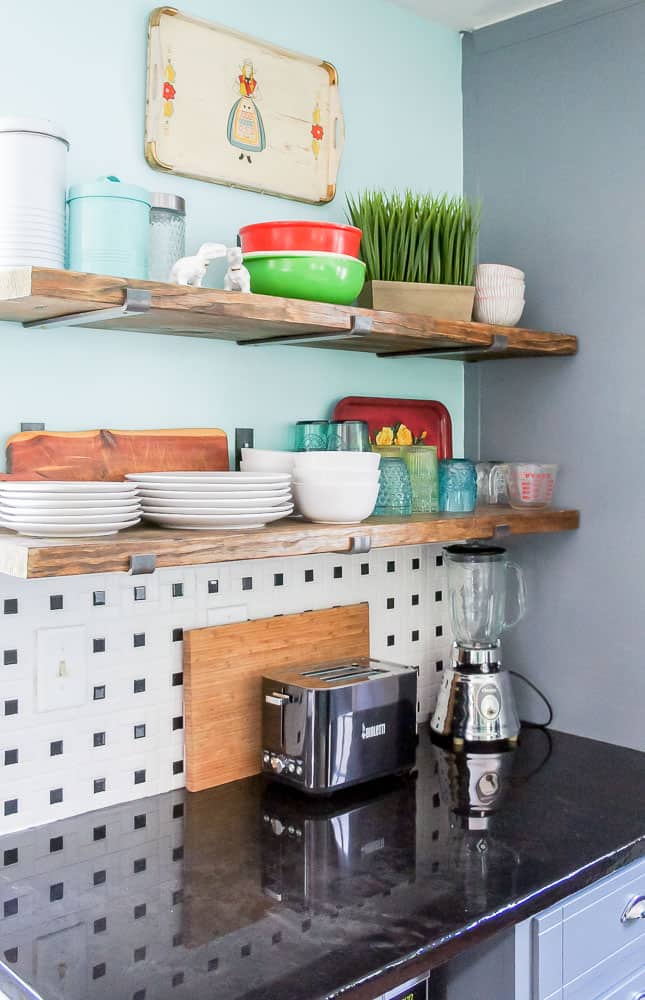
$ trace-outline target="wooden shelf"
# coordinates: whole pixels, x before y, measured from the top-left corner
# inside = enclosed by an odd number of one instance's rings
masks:
[[[521,511],[499,506],[478,508],[473,514],[429,514],[397,519],[374,517],[359,525],[325,525],[287,519],[261,529],[250,531],[175,531],[143,526],[130,529],[108,538],[51,540],[22,537],[6,530],[0,531],[0,572],[24,579],[129,571],[131,558],[138,555],[155,555],[157,568],[284,556],[292,556],[332,552],[349,553],[354,539],[367,536],[373,548],[492,538],[498,530],[514,534],[550,533],[576,529],[579,525],[579,511],[564,509]]]
[[[121,329],[226,340],[249,346],[267,342],[287,342],[301,346],[369,352],[381,356],[422,355],[472,361],[506,357],[575,355],[578,338],[565,334],[434,319],[426,316],[391,313],[298,300],[91,275],[36,267],[21,267],[0,273],[0,320],[31,324],[54,320],[100,329]],[[122,313],[128,288],[138,295],[141,311]],[[106,318],[91,315],[107,308],[119,314]]]

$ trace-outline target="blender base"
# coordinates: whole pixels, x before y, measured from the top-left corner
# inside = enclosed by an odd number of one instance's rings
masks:
[[[430,726],[433,739],[447,742],[457,748],[473,744],[516,743],[520,732],[520,725],[510,675],[498,667],[491,669],[490,663],[485,673],[453,663],[444,675]]]

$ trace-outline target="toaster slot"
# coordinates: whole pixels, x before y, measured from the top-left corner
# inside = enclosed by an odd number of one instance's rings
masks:
[[[357,671],[365,671],[369,669],[369,665],[354,661],[333,667],[328,666],[302,672],[300,676],[307,677],[325,677],[340,673],[344,673],[350,669]]]
[[[319,679],[330,684],[347,680],[368,680],[378,676],[383,673],[383,671],[377,670],[366,671],[365,669],[360,671],[352,671],[341,674],[337,674],[333,676],[323,676]]]

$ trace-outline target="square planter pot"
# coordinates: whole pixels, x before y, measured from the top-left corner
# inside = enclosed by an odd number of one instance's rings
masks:
[[[437,319],[460,321],[471,321],[475,292],[474,286],[466,286],[387,281],[371,281],[366,283],[358,299],[358,303],[360,307],[403,313],[413,313],[432,316]]]

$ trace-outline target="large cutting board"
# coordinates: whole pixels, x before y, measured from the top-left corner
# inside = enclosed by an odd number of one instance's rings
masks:
[[[7,446],[7,470],[14,478],[53,480],[94,480],[119,481],[129,472],[168,471],[212,471],[229,469],[227,433],[217,428],[130,431],[126,430],[92,430],[73,432],[32,431],[19,433],[8,439]]]
[[[317,665],[337,658],[369,656],[369,612],[367,603],[188,631],[184,632],[184,697],[186,784],[189,791],[198,791],[260,773],[262,743],[261,678],[268,669],[303,664]]]

